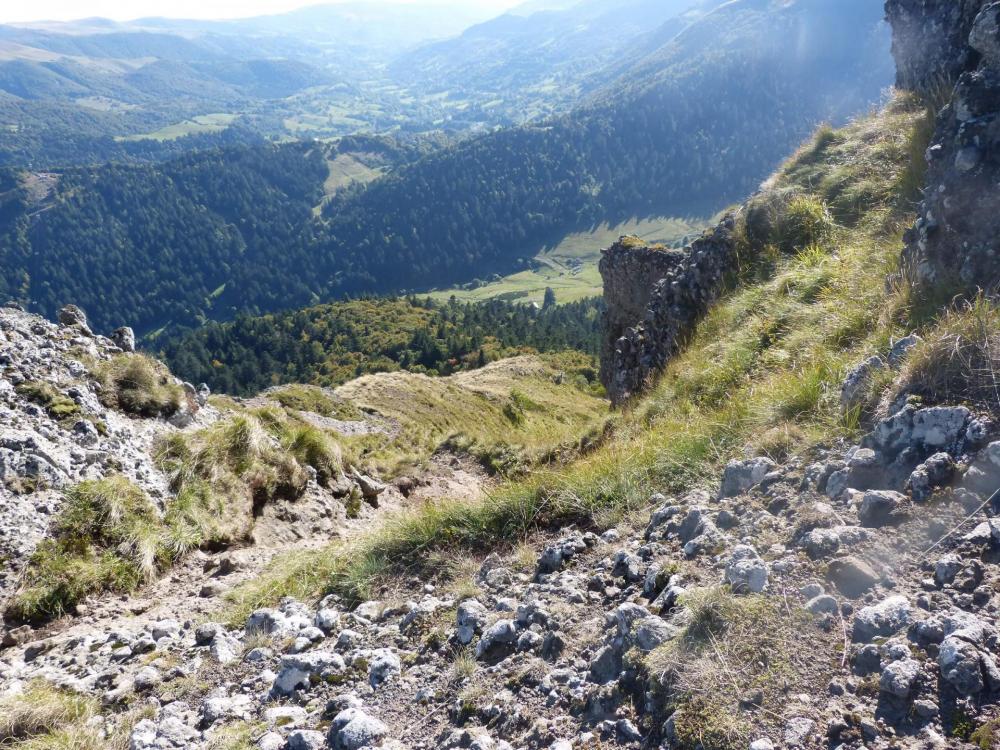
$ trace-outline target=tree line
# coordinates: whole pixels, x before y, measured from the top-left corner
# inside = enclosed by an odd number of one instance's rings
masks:
[[[207,382],[213,390],[246,396],[278,384],[299,383],[334,386],[368,373],[402,369],[439,376],[483,366],[492,361],[527,351],[554,352],[571,350],[597,356],[603,302],[598,299],[541,307],[495,300],[481,303],[440,302],[412,297],[404,298],[374,298],[320,305],[297,311],[256,317],[243,314],[228,323],[215,323],[154,340],[149,345],[178,376],[195,383]]]

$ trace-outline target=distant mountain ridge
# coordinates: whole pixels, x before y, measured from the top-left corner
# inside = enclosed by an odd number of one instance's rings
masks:
[[[587,0],[561,8],[527,5],[468,29],[458,37],[422,46],[397,58],[389,69],[396,78],[410,82],[419,81],[431,90],[469,92],[490,92],[501,98],[514,97],[525,104],[527,114],[537,114],[553,96],[571,98],[606,81],[598,72],[617,59],[630,57],[637,45],[655,28],[661,33],[664,42],[680,31],[716,2],[701,0]]]

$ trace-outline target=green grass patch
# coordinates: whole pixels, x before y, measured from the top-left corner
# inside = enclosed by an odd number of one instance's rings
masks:
[[[174,140],[191,135],[217,133],[223,131],[237,119],[238,115],[223,113],[214,113],[198,116],[178,122],[148,133],[119,137],[118,140],[125,141],[138,141],[145,140],[168,141]]]
[[[23,692],[0,701],[0,744],[6,746],[13,742],[47,734],[72,724],[83,723],[99,714],[99,703],[95,698],[57,689],[43,682],[33,682],[28,685]]]
[[[41,543],[26,567],[21,585],[6,610],[13,619],[37,622],[62,616],[87,597],[106,591],[127,593],[155,577],[193,549],[206,546],[221,546],[248,538],[256,518],[269,502],[300,497],[307,483],[306,465],[314,468],[319,481],[328,482],[342,475],[343,461],[338,444],[323,431],[292,419],[278,408],[235,413],[212,426],[192,434],[175,433],[163,439],[155,459],[170,479],[174,495],[160,514],[140,488],[121,475],[79,483],[68,492],[48,538]]]
[[[277,387],[267,392],[266,396],[290,410],[310,412],[326,417],[342,420],[358,420],[363,418],[363,413],[353,405],[337,396],[330,390],[316,386],[295,384]]]
[[[411,465],[422,463],[446,443],[472,452],[490,451],[499,446],[517,451],[528,464],[579,446],[581,437],[600,429],[607,416],[607,402],[594,385],[597,371],[590,357],[568,354],[550,356],[524,356],[491,363],[483,368],[440,378],[407,372],[382,373],[366,376],[338,388],[335,394],[364,412],[373,412],[397,427],[394,435],[377,434],[344,440],[365,462],[392,476]]]
[[[156,464],[170,477],[171,488],[193,517],[199,519],[194,525],[200,529],[205,541],[218,545],[248,538],[255,518],[267,504],[278,499],[296,499],[304,491],[307,481],[306,472],[294,455],[282,447],[280,437],[287,438],[292,428],[283,412],[277,409],[263,409],[253,413],[238,412],[209,427],[191,434],[176,433],[163,439],[157,449]]]
[[[105,591],[128,592],[153,576],[161,564],[168,561],[171,555],[164,543],[162,525],[155,509],[143,492],[124,477],[117,475],[102,480],[88,481],[78,484],[67,493],[63,506],[52,527],[50,536],[39,545],[26,568],[22,583],[8,607],[7,614],[19,620],[38,621],[61,616],[89,595]]]
[[[499,279],[487,280],[459,287],[431,292],[428,296],[443,303],[453,297],[463,302],[479,302],[495,299],[543,305],[546,288],[550,288],[554,291],[558,305],[603,295],[603,284],[597,265],[602,251],[623,236],[632,235],[645,242],[672,245],[684,244],[698,236],[709,223],[708,219],[659,218],[646,220],[635,220],[615,225],[603,224],[589,231],[569,234],[554,246],[535,253],[531,268]]]
[[[253,750],[257,748],[256,739],[264,733],[264,725],[240,721],[216,729],[210,733],[204,750]]]
[[[79,405],[72,399],[58,390],[50,382],[36,381],[29,381],[19,384],[14,388],[17,393],[28,400],[42,407],[50,417],[61,422],[70,422],[76,419],[81,413]]]
[[[160,362],[144,354],[129,353],[116,356],[110,360],[92,364],[91,374],[101,386],[100,398],[105,407],[117,409],[127,414],[144,417],[169,417],[179,410],[185,395],[182,387],[177,384],[167,368]]]

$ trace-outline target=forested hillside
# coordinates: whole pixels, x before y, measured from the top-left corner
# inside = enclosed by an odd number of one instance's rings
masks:
[[[70,298],[90,312],[94,323],[104,331],[128,321],[145,333],[172,321],[195,324],[210,316],[229,317],[242,308],[281,309],[288,299],[308,303],[301,290],[308,267],[268,279],[248,273],[254,264],[284,253],[300,254],[306,228],[326,195],[350,185],[350,175],[333,175],[341,157],[357,155],[386,168],[417,158],[427,146],[417,142],[403,144],[387,138],[353,137],[334,145],[299,143],[209,150],[184,156],[160,165],[106,165],[98,169],[74,169],[58,175],[0,171],[0,266],[0,297],[23,299],[44,310],[54,310]]]
[[[542,308],[495,301],[479,304],[437,303],[424,298],[363,300],[317,306],[290,313],[259,317],[241,316],[229,323],[213,323],[184,334],[151,344],[176,373],[191,382],[206,382],[215,390],[245,396],[277,384],[296,383],[336,386],[367,373],[403,370],[440,375],[481,367],[494,360],[531,350],[548,353],[572,350],[596,357],[602,305],[595,299],[559,306],[552,304]]]
[[[143,334],[161,327],[304,306],[349,295],[429,289],[510,272],[568,233],[635,217],[707,215],[749,192],[820,119],[838,120],[875,102],[891,76],[880,8],[867,0],[800,0],[792,3],[737,0],[708,15],[569,115],[537,125],[506,129],[439,149],[368,184],[342,190],[329,200],[316,221],[309,208],[317,198],[323,163],[308,145],[228,150],[189,156],[161,167],[68,172],[42,207],[17,192],[9,193],[0,224],[0,291],[49,314],[69,300],[85,306],[101,329],[129,320]]]

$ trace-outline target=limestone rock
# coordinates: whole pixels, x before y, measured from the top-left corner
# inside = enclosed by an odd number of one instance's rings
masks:
[[[500,620],[485,630],[477,646],[476,653],[477,658],[489,658],[499,652],[512,649],[517,639],[517,626],[513,620]]]
[[[855,642],[867,643],[877,637],[891,636],[910,623],[911,607],[905,596],[896,595],[890,597],[875,605],[863,608],[856,613],[853,626],[853,638]]]
[[[743,461],[732,461],[726,466],[720,491],[720,497],[726,498],[738,495],[761,483],[767,474],[775,470],[776,465],[771,459],[764,457],[759,457]]]
[[[485,607],[479,602],[473,599],[464,601],[459,605],[457,613],[457,628],[456,635],[459,642],[464,645],[471,643],[477,633],[481,633],[487,619],[487,612]]]
[[[133,329],[129,327],[120,327],[113,331],[111,335],[111,339],[118,348],[127,353],[135,352],[136,348],[136,338]]]
[[[725,582],[730,585],[734,593],[760,593],[766,588],[768,579],[768,566],[760,557],[754,548],[748,545],[738,545],[734,550],[725,570]]]
[[[726,274],[736,263],[735,216],[727,215],[718,225],[682,251],[674,251],[648,247],[636,239],[623,238],[603,253],[600,264],[607,310],[601,353],[600,378],[614,404],[621,404],[645,389],[653,377],[676,352],[684,336],[724,290]]]
[[[918,289],[929,289],[946,282],[972,292],[995,285],[1000,271],[997,241],[1000,219],[994,209],[1000,193],[996,176],[998,139],[993,125],[1000,110],[1000,62],[997,58],[995,32],[997,9],[985,0],[887,0],[886,11],[893,30],[893,46],[900,88],[928,92],[942,81],[956,82],[949,105],[941,112],[928,154],[927,185],[915,225],[905,235],[904,263],[914,270],[913,277]]]
[[[906,658],[891,662],[884,668],[880,677],[880,691],[901,698],[908,697],[913,691],[920,673],[920,663],[913,659]]]
[[[60,324],[67,327],[73,327],[89,337],[93,335],[88,323],[86,315],[82,309],[75,305],[70,304],[63,307],[58,311],[57,317]]]
[[[845,413],[859,405],[863,396],[870,385],[876,372],[886,369],[886,362],[880,357],[876,355],[865,360],[854,367],[847,375],[841,387],[840,401],[841,411]]]
[[[338,676],[344,672],[346,668],[345,660],[338,654],[331,652],[324,652],[314,651],[301,654],[290,654],[282,657],[280,671],[273,683],[272,692],[277,695],[288,695],[297,690],[309,688],[312,679],[321,680]]]
[[[384,723],[361,710],[356,708],[350,708],[341,712],[334,718],[329,730],[328,741],[333,750],[356,750],[376,744],[388,733],[388,728]]]
[[[913,471],[907,481],[907,486],[914,500],[919,501],[927,500],[931,495],[934,489],[943,486],[950,481],[955,471],[955,462],[949,453],[938,452],[927,459]]]
[[[865,493],[858,515],[863,527],[876,528],[899,523],[905,518],[906,498],[898,492],[873,490]]]

